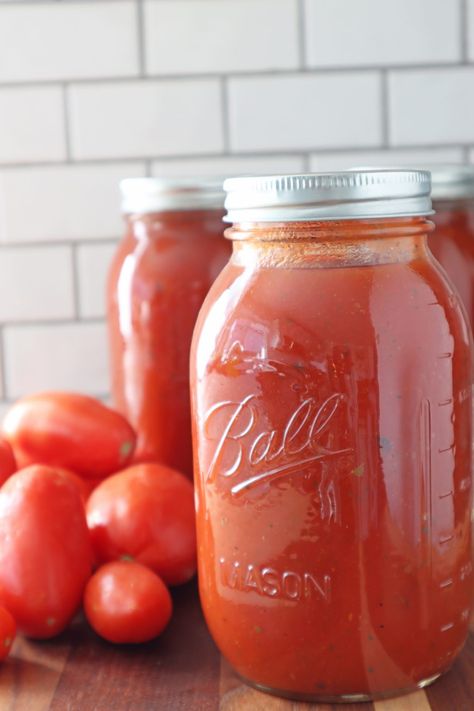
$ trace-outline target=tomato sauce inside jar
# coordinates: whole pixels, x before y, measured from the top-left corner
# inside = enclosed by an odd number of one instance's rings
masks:
[[[233,255],[209,293],[197,323],[192,352],[191,369],[200,595],[209,628],[220,650],[243,678],[260,689],[285,696],[313,701],[354,701],[388,696],[428,685],[450,666],[466,640],[472,595],[470,510],[471,492],[471,338],[464,312],[450,284],[428,250],[429,174],[416,171],[362,171],[355,173],[228,180],[228,218],[235,224],[226,234],[233,242]]]
[[[220,183],[184,180],[130,179],[122,182],[123,208],[126,221],[126,234],[117,251],[110,270],[108,284],[108,319],[112,380],[112,395],[115,406],[126,416],[137,431],[136,461],[158,461],[192,475],[192,459],[189,396],[189,350],[196,317],[210,286],[230,256],[230,246],[223,236],[223,193]]]
[[[432,167],[432,196],[435,213],[432,219],[437,227],[430,236],[429,245],[433,253],[445,269],[459,293],[469,315],[471,327],[474,327],[474,166],[447,166]]]

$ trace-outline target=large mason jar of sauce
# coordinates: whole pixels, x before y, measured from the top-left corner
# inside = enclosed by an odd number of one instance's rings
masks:
[[[126,225],[126,234],[117,251],[110,270],[108,284],[108,319],[112,381],[112,395],[115,406],[126,416],[138,432],[136,461],[158,461],[192,475],[192,459],[189,393],[189,353],[192,334],[197,315],[208,289],[228,259],[231,251],[228,241],[223,238],[224,195],[221,182],[147,179],[126,179],[121,185]]]
[[[429,244],[433,253],[445,269],[458,291],[466,307],[472,328],[474,328],[474,166],[448,165],[430,167],[432,175],[432,201],[436,212],[433,218],[436,228],[430,235]]]
[[[472,595],[470,511],[471,489],[471,333],[456,294],[427,247],[430,181],[428,172],[408,171],[364,172],[234,179],[226,181],[228,218],[234,224],[225,234],[233,243],[233,256],[213,286],[198,319],[192,349],[191,368],[200,594],[209,628],[219,648],[238,673],[252,685],[279,695],[309,700],[354,701],[401,693],[429,684],[450,666],[466,640]]]

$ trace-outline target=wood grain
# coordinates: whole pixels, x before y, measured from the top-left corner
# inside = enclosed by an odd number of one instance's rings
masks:
[[[70,645],[60,642],[54,645],[31,642],[22,638],[18,638],[15,643],[10,657],[0,668],[0,711],[48,711],[53,700],[59,680],[64,670],[70,649]]]
[[[424,690],[421,690],[414,693],[398,698],[385,700],[374,702],[374,707],[375,711],[430,711],[431,707]]]
[[[46,642],[16,641],[12,656],[0,668],[0,711],[339,711],[343,708],[354,711],[474,711],[474,633],[470,638],[462,654],[449,673],[427,689],[401,698],[348,706],[300,703],[271,696],[250,688],[243,683],[220,656],[208,633],[200,610],[196,586],[190,584],[174,592],[175,613],[171,624],[161,638],[147,645],[118,647],[100,640],[82,620],[77,621],[69,631],[56,640]]]

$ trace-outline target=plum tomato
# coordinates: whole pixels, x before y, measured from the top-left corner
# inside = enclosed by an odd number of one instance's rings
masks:
[[[12,448],[7,440],[0,436],[0,487],[16,470],[16,463]]]
[[[0,661],[5,659],[10,652],[16,633],[16,624],[14,619],[8,610],[3,607],[0,607]]]
[[[3,425],[4,436],[11,444],[19,467],[23,468],[32,464],[43,464],[62,467],[88,478],[102,478],[127,466],[133,456],[136,439],[135,432],[123,416],[92,397],[68,392],[46,392],[23,398],[13,405],[6,415]]]
[[[170,586],[186,582],[194,575],[196,568],[196,543],[193,486],[189,479],[179,472],[160,464],[150,463],[134,466],[109,477],[93,491],[86,505],[87,519],[96,558],[99,562],[106,562],[128,556],[152,569]]]
[[[49,638],[61,632],[71,620],[80,605],[84,588],[91,573],[92,563],[92,549],[86,521],[84,504],[76,484],[62,473],[42,465],[34,465],[12,475],[0,490],[0,605],[4,605],[14,617],[19,631],[32,638]]]

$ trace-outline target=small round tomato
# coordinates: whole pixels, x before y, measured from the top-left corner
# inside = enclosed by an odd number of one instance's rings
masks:
[[[134,466],[108,478],[93,491],[86,505],[87,519],[96,558],[100,563],[128,556],[152,569],[170,586],[186,582],[194,575],[196,567],[196,546],[193,486],[189,479],[179,472],[160,464],[144,464]]]
[[[0,660],[4,660],[8,655],[11,649],[16,633],[16,624],[14,619],[8,610],[0,606]]]
[[[145,566],[132,561],[121,560],[105,564],[90,578],[84,593],[84,609],[87,619],[97,634],[111,642],[118,643],[137,643],[149,641],[160,634],[169,622],[172,612],[172,601],[169,591],[161,579]]]
[[[70,392],[46,392],[23,398],[11,408],[4,419],[3,430],[14,451],[18,463],[22,468],[34,464],[43,464],[70,469],[81,476],[93,478],[102,478],[129,464],[134,451],[136,436],[131,426],[123,416],[92,397]]]
[[[0,487],[16,470],[16,463],[12,448],[8,441],[1,437],[0,438]]]
[[[48,467],[37,465],[22,470],[12,475],[0,490],[0,601],[13,615],[20,631],[28,636],[38,638],[49,638],[61,632],[76,613],[81,601],[85,585],[91,573],[92,563],[92,550],[86,521],[84,504],[76,484],[62,473]]]

